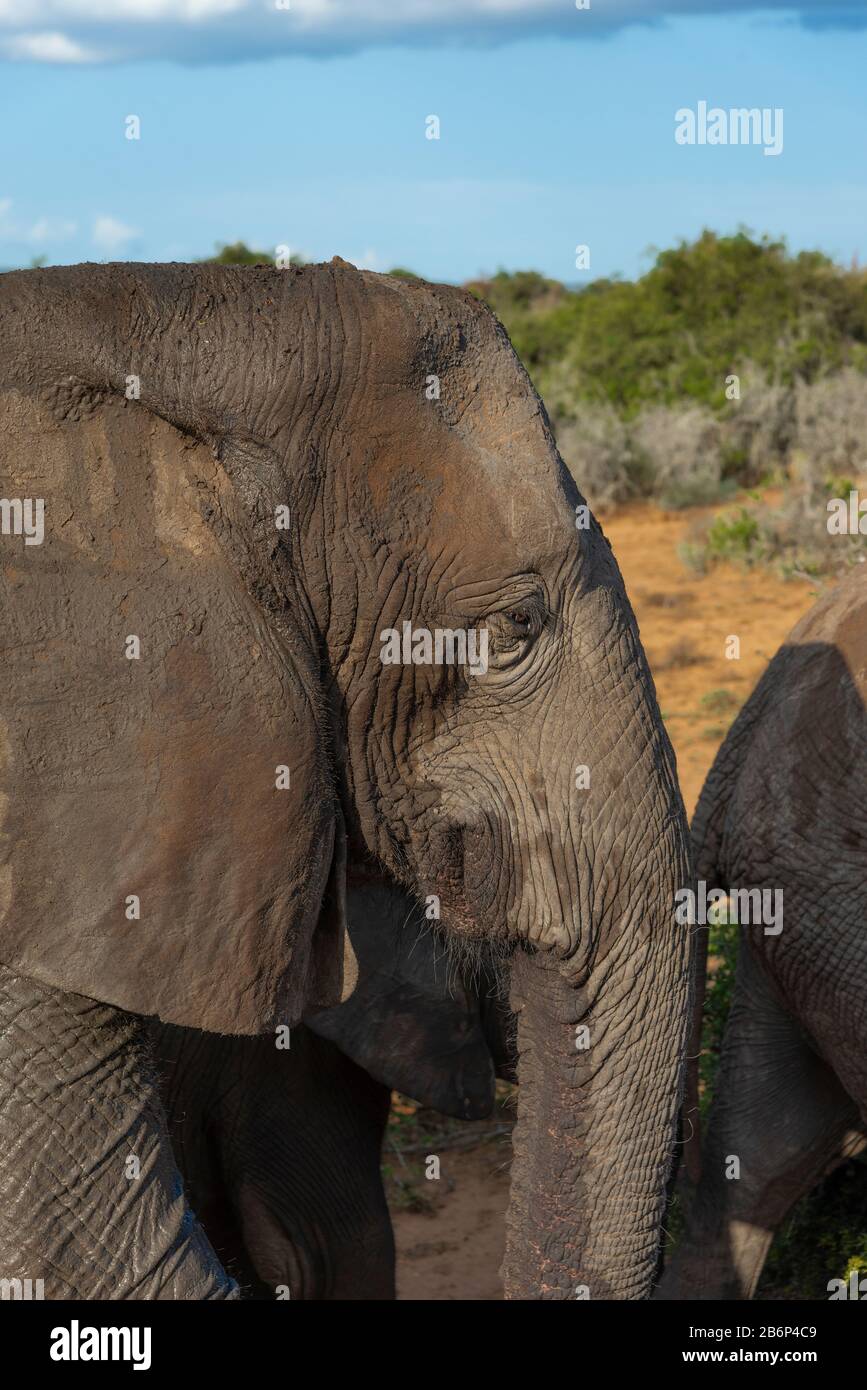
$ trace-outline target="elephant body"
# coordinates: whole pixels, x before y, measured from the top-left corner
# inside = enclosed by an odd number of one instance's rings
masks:
[[[508,1298],[647,1297],[653,1279],[682,1078],[691,937],[675,920],[675,895],[690,878],[689,844],[673,759],[631,608],[609,546],[558,455],[543,408],[500,326],[484,306],[462,290],[360,272],[336,258],[330,265],[290,269],[133,265],[66,267],[0,275],[0,485],[5,500],[44,500],[44,543],[4,530],[0,616],[7,639],[0,702],[0,959],[13,979],[105,1005],[131,1048],[141,1019],[243,1039],[292,1027],[353,998],[360,972],[347,931],[347,895],[360,874],[426,903],[460,968],[508,973],[520,1091],[504,1279]],[[128,1259],[122,1231],[103,1218],[176,1181],[171,1150],[132,1184],[124,1172],[122,1097],[110,1112],[116,1143],[97,1168],[40,1167],[29,1193],[44,1231],[56,1215],[69,1249],[102,1223],[119,1267]],[[165,1215],[138,1227],[140,1266],[160,1271],[154,1283],[118,1275],[117,1288],[183,1298],[210,1284],[214,1253],[197,1234],[191,1259],[172,1264]],[[0,1191],[17,1190],[5,1134],[30,1125],[28,1087],[11,1084],[48,1056],[36,1033],[9,1028],[14,1056],[0,1092]],[[405,626],[484,642],[484,663],[429,659],[423,642],[408,661],[386,659],[386,637]],[[74,1285],[83,1298],[106,1285],[101,1273],[52,1257],[45,1294]],[[165,1114],[149,1102],[128,1116],[156,1155],[166,1146]],[[24,1269],[13,1236],[0,1240],[0,1266],[8,1276],[40,1277],[38,1230]],[[66,1062],[85,1087],[88,1070],[87,1011]],[[68,1114],[60,1104],[41,1130],[45,1147],[65,1151]],[[102,1153],[99,1098],[77,1110]],[[178,1239],[197,1228],[183,1200],[170,1207]]]
[[[753,1294],[774,1232],[793,1204],[827,1173],[867,1143],[867,652],[867,581],[856,571],[829,592],[793,630],[736,720],[715,761],[700,798],[693,827],[698,879],[711,888],[783,889],[783,928],[752,925],[740,928],[736,979],[707,1128],[698,1161],[694,1141],[687,1144],[687,1228],[660,1288],[668,1298],[747,1298]],[[689,1136],[697,1115],[694,1084],[686,1127]],[[697,1016],[691,1053],[697,1054],[701,1038]],[[741,1163],[738,1179],[730,1177],[732,1157]]]

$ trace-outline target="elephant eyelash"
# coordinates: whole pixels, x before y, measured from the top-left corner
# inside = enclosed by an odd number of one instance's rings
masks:
[[[520,638],[529,639],[537,637],[545,627],[547,615],[543,612],[540,604],[528,601],[521,601],[490,616],[489,621],[494,621],[498,618],[503,619],[515,629],[515,635]]]

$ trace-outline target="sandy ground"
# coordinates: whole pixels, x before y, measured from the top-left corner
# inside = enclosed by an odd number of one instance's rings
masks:
[[[667,514],[645,506],[620,510],[602,521],[626,580],[656,684],[661,709],[677,755],[680,780],[688,813],[692,813],[705,776],[728,727],[791,627],[812,605],[819,591],[814,583],[797,580],[784,581],[763,570],[744,571],[729,565],[717,566],[705,576],[687,570],[676,549],[695,527],[703,512]],[[392,1205],[398,1256],[398,1297],[402,1299],[448,1300],[489,1300],[503,1297],[498,1271],[504,1248],[504,1220],[508,1194],[509,1138],[500,1135],[471,1149],[431,1149],[441,1154],[441,1176],[438,1182],[419,1180],[426,1210],[406,1210],[404,1203]],[[732,636],[740,638],[739,658],[726,658],[726,642]]]
[[[509,1187],[510,1139],[497,1137],[468,1151],[442,1151],[440,1181],[425,1183],[426,1189],[434,1189],[432,1212],[393,1211],[398,1265],[398,1298],[409,1300],[502,1300],[502,1288],[499,1273],[504,1251],[505,1231],[504,1221]]]
[[[624,576],[657,687],[659,703],[677,755],[679,776],[687,811],[691,816],[707,772],[728,727],[792,626],[812,605],[820,592],[815,582],[783,580],[762,569],[746,571],[727,564],[714,567],[707,575],[697,575],[686,568],[676,551],[703,513],[663,513],[647,507],[620,511],[603,522]],[[739,639],[740,657],[728,660],[725,646],[732,635]]]

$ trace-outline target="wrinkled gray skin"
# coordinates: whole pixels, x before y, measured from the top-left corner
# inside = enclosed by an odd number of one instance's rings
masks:
[[[0,1267],[3,1279],[43,1279],[46,1299],[218,1299],[238,1297],[236,1284],[228,1279],[200,1225],[192,1218],[167,1132],[145,1021],[88,998],[51,989],[0,966]]]
[[[494,1103],[494,1067],[509,1076],[512,1021],[494,979],[465,982],[449,964],[445,945],[433,935],[421,909],[402,891],[372,875],[350,884],[347,899],[348,930],[358,965],[358,982],[349,1001],[291,1030],[289,1049],[275,1047],[275,1038],[235,1038],[159,1024],[152,1031],[172,1143],[191,1204],[220,1259],[248,1295],[303,1300],[386,1300],[395,1296],[394,1241],[379,1167],[392,1087],[441,1112],[470,1120],[488,1115]]]
[[[461,290],[371,275],[339,262],[297,270],[122,265],[11,273],[0,277],[0,398],[11,432],[3,460],[3,496],[47,495],[46,543],[25,552],[20,537],[0,616],[18,645],[0,694],[9,744],[0,789],[8,796],[5,853],[12,893],[0,929],[0,952],[26,1000],[29,979],[167,1022],[221,1033],[260,1034],[336,1004],[341,995],[344,870],[371,862],[421,900],[439,897],[443,935],[466,957],[493,951],[509,962],[520,1088],[503,1280],[509,1299],[644,1298],[651,1292],[679,1098],[688,1000],[690,936],[674,920],[675,893],[690,880],[688,837],[672,754],[622,578],[598,523],[575,527],[582,498],[557,453],[544,411],[504,333],[486,308]],[[14,1232],[0,1252],[6,1273],[37,1274],[50,1219],[77,1238],[121,1205],[134,1216],[137,1189],[108,1163],[83,1178],[40,1173],[39,1222],[23,1251]],[[462,665],[382,664],[381,633],[406,621],[430,629],[485,629],[490,668],[476,677]],[[210,1262],[176,1280],[161,1252],[166,1214],[136,1223],[137,1258],[169,1297],[197,1297]],[[29,1123],[25,1088],[0,1095],[0,1132]],[[59,1104],[47,1130],[57,1154],[69,1148]],[[128,633],[142,636],[142,660],[122,659]],[[132,927],[123,903],[140,888],[143,911]],[[275,767],[291,767],[291,789],[275,792]],[[192,1218],[179,1207],[172,1215],[180,1239]],[[85,1039],[68,1067],[85,1076]],[[0,1133],[0,1191],[22,1178],[4,1171]],[[99,1278],[76,1267],[83,1297]],[[590,1047],[576,1048],[576,1025],[588,1025]],[[590,768],[590,786],[576,785],[576,767]],[[121,1297],[140,1286],[118,1274]],[[113,1260],[127,1259],[121,1228]],[[123,401],[132,375],[140,395]]]
[[[685,1110],[688,1224],[658,1291],[665,1298],[745,1299],[753,1296],[774,1232],[790,1209],[820,1178],[863,1147],[867,1136],[867,689],[867,581],[857,571],[822,599],[793,630],[734,724],[708,776],[694,820],[697,875],[711,887],[783,889],[783,931],[766,935],[761,925],[741,928],[735,987],[706,1134],[698,1153],[695,1073]],[[697,1057],[700,1044],[700,999],[689,1053]],[[725,1178],[729,1155],[740,1158],[740,1179]]]

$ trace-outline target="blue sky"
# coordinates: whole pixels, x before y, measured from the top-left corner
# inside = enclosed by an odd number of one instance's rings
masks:
[[[591,274],[640,274],[650,245],[664,246],[709,226],[726,232],[741,223],[849,261],[855,253],[867,264],[867,3],[813,5],[809,10],[743,2],[591,0],[591,13],[577,13],[571,0],[421,0],[295,1],[283,15],[234,0],[0,0],[0,137],[0,265],[114,259],[190,259],[238,237],[269,250],[282,243],[316,261],[336,254],[379,270],[402,264],[432,279],[457,281],[499,268],[533,268],[575,283],[575,244],[591,246]],[[769,159],[758,147],[681,147],[674,141],[675,111],[703,100],[712,105],[783,108],[784,153]],[[124,121],[132,113],[141,119],[141,140],[126,140]],[[434,113],[442,122],[439,141],[425,139],[425,118]]]

